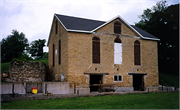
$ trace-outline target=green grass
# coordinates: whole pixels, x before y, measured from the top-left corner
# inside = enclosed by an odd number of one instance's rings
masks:
[[[5,62],[7,63],[1,63],[1,71],[8,71],[10,62]]]
[[[37,62],[41,62],[46,63],[47,66],[48,64],[48,58],[41,58],[37,60],[32,60],[30,61]]]
[[[15,101],[7,103],[1,103],[1,109],[178,109],[179,107],[179,93],[150,93],[148,94],[136,94],[116,95],[101,96],[91,97],[85,97],[71,98],[55,99],[39,100],[19,101]]]

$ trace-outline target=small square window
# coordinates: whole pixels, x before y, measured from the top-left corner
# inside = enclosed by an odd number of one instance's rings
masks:
[[[117,76],[114,76],[114,81],[118,81],[117,78]]]
[[[122,81],[122,75],[114,75],[114,81]]]

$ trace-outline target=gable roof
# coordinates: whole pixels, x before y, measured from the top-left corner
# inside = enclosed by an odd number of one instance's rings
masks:
[[[75,17],[68,16],[56,14],[55,15],[58,19],[63,25],[66,30],[68,31],[72,30],[71,31],[75,30],[73,31],[91,31],[96,28],[105,23],[104,21],[100,21],[87,19]]]
[[[153,40],[159,41],[161,39],[158,39],[158,38],[143,30],[133,25],[128,24],[124,19],[119,16],[117,16],[110,20],[106,22],[104,21],[94,20],[82,18],[70,16],[63,15],[57,14],[53,15],[56,17],[66,30],[66,31],[71,32],[76,32],[89,33],[93,33],[100,28],[106,25],[112,21],[119,18],[122,22],[138,35],[142,38],[144,39]],[[48,43],[49,45],[49,41],[48,39]],[[50,40],[50,35],[49,38]]]
[[[161,40],[151,34],[133,25],[130,25],[139,33],[146,39],[154,39]]]

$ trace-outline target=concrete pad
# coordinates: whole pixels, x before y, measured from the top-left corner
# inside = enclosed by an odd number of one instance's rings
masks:
[[[132,87],[116,87],[115,90],[115,92],[130,92],[134,91],[134,88]]]

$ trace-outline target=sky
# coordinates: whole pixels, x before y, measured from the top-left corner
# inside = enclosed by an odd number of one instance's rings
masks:
[[[4,38],[5,38],[9,35],[11,35],[12,30],[15,29],[19,31],[24,33],[29,42],[30,43],[35,40],[42,39],[46,39],[46,47],[44,47],[44,52],[48,52],[48,50],[47,43],[54,14],[59,14],[72,16],[97,20],[104,21],[108,21],[115,17],[119,15],[120,16],[127,22],[132,25],[136,22],[140,21],[140,18],[137,17],[142,14],[144,9],[151,8],[160,0],[1,0],[0,3],[0,41]],[[179,3],[179,0],[166,0],[168,6]]]

